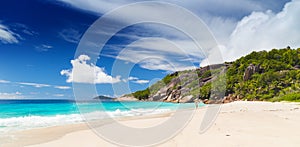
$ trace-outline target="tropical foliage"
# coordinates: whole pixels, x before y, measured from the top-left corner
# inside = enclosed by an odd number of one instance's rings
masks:
[[[209,99],[213,91],[225,91],[225,95],[230,95],[237,96],[242,99],[253,100],[282,101],[282,100],[293,101],[300,101],[300,48],[294,50],[289,47],[283,49],[273,49],[267,53],[267,51],[253,52],[232,62],[225,63],[230,66],[228,66],[225,74],[219,75],[221,76],[207,82],[203,86],[199,86],[199,79],[209,78],[216,73],[220,73],[221,69],[208,70],[197,76],[182,76],[181,83],[189,83],[182,85],[191,90],[183,95],[191,95],[196,98],[205,99]],[[173,79],[185,74],[191,74],[191,71],[181,71],[166,76],[161,80],[144,90],[133,93],[133,96],[139,99],[146,99],[151,95],[156,93],[160,89],[169,84]],[[259,70],[249,77],[251,78],[246,80],[243,78],[245,71],[249,65],[253,65],[259,68]],[[226,79],[225,83],[219,79]]]
[[[241,96],[243,99],[254,100],[270,100],[275,97],[282,97],[283,99],[277,99],[282,100],[288,97],[285,96],[291,94],[289,97],[293,96],[292,92],[293,93],[300,93],[300,70],[298,69],[300,64],[300,49],[291,49],[288,47],[284,49],[274,49],[270,51],[253,52],[250,54],[237,60],[228,68],[227,73],[227,79],[226,94],[232,94]],[[250,80],[244,81],[243,76],[246,69],[250,64],[260,67],[260,71],[251,76]],[[289,100],[293,100],[291,97]]]

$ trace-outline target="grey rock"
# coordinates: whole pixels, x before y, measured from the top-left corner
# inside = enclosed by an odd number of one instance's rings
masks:
[[[259,66],[256,66],[252,64],[250,64],[246,69],[243,76],[243,80],[246,81],[250,79],[252,75],[258,72],[259,72]]]

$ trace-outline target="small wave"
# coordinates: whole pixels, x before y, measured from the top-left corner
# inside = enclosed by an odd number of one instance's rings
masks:
[[[4,118],[0,118],[0,132],[4,132],[3,133],[7,132],[37,128],[56,126],[69,124],[73,124],[77,123],[84,122],[85,118],[89,120],[101,119],[111,117],[115,117],[136,116],[150,115],[162,113],[169,112],[172,110],[170,109],[133,109],[125,111],[121,111],[120,109],[116,109],[115,111],[96,111],[83,114],[70,114],[66,115],[44,116],[33,116],[18,117]]]
[[[28,129],[44,127],[55,126],[67,124],[69,124],[81,122],[83,121],[82,117],[78,114],[72,114],[68,115],[64,115],[48,116],[34,116],[18,117],[4,118],[0,118],[0,126],[2,126],[0,129],[4,132],[20,130],[24,130]]]
[[[134,109],[123,111],[119,110],[121,109],[117,109],[114,111],[105,111],[107,112],[100,111],[96,111],[84,114],[83,113],[84,118],[89,119],[87,120],[101,119],[110,117],[113,118],[117,117],[134,116],[141,116],[157,114],[168,112],[172,111],[170,110],[172,109]]]

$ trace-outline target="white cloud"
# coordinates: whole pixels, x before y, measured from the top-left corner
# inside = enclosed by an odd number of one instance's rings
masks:
[[[7,26],[0,24],[0,41],[5,44],[10,44],[17,43],[19,42],[17,38],[19,37],[19,35],[11,31]]]
[[[136,41],[127,46],[126,44],[120,47],[114,46],[107,56],[128,62],[138,64],[143,68],[153,70],[158,70],[175,71],[179,70],[192,69],[204,58],[207,51],[202,50],[189,38],[184,33],[177,29],[160,25],[145,25],[140,32],[144,32],[141,36],[131,35],[124,37],[129,38],[135,38]],[[167,13],[169,8],[173,12],[177,12],[177,9],[171,8],[164,5],[156,5],[147,5],[136,7],[135,6],[134,11],[139,11],[138,16],[132,16],[132,9],[129,13],[126,9],[122,15],[113,15],[112,18],[107,18],[114,20],[114,24],[107,24],[107,27],[102,27],[100,32],[95,31],[95,33],[105,34],[107,32],[116,25],[129,22],[132,20],[136,20],[136,17],[140,16],[142,17],[147,16],[145,19],[158,18],[163,14],[170,16],[170,17],[163,16],[167,18],[166,22],[173,22],[182,28],[187,28],[190,32],[194,32],[196,30],[189,30],[192,28],[207,29],[203,26],[199,26],[199,21],[193,24],[193,20],[189,20],[187,17],[195,18],[190,15],[184,15],[187,13],[178,13],[178,15],[174,15],[173,13]],[[127,1],[123,3],[115,3],[100,1],[96,1],[92,0],[88,1],[67,1],[66,2],[81,8],[99,13],[104,12],[108,9],[112,9],[125,3],[130,3],[135,1]],[[212,41],[210,40],[205,43],[201,42],[201,49],[208,49],[212,48]],[[148,16],[148,14],[144,12],[145,10],[154,11],[153,16]],[[208,31],[204,30],[200,38],[205,38]],[[229,26],[232,22],[224,20],[221,20],[217,22],[226,22]],[[166,39],[158,38],[143,38],[144,36],[151,37],[155,36],[164,38]],[[66,75],[71,71],[61,71]],[[132,33],[139,33],[135,29]],[[124,49],[117,55],[116,55],[121,49]],[[184,19],[187,23],[182,23]],[[226,30],[220,28],[217,30]],[[225,32],[229,34],[227,29]],[[88,46],[85,48],[93,48]],[[180,9],[178,12],[182,12]]]
[[[42,44],[41,46],[44,48],[51,49],[49,48],[53,48],[53,46]]]
[[[95,13],[101,14],[120,6],[124,4],[127,4],[133,2],[132,0],[115,1],[111,1],[87,0],[60,0],[62,1],[70,4],[81,9],[82,9],[94,12]]]
[[[230,18],[219,17],[219,16],[212,17],[208,15],[209,16],[201,17],[203,20],[207,25],[214,36],[217,39],[218,43],[226,43],[229,41],[229,37],[232,32],[235,28],[238,22],[237,20]]]
[[[133,83],[144,84],[149,83],[149,80],[137,80],[132,82],[135,82]]]
[[[14,27],[12,29],[15,31],[21,32],[27,35],[34,36],[38,35],[39,33],[36,32],[31,29],[31,28],[24,24],[20,23],[14,23],[10,26]]]
[[[129,81],[134,80],[138,80],[140,78],[130,76],[128,79]]]
[[[71,87],[67,86],[54,86],[54,88],[64,90],[71,89]]]
[[[68,70],[63,70],[61,71],[61,75],[63,75],[67,76],[67,81],[68,83],[72,82],[79,83],[88,83],[93,84],[93,83],[97,84],[106,83],[116,83],[121,81],[120,78],[120,76],[113,77],[105,73],[104,69],[93,64],[90,64],[86,62],[90,61],[90,57],[86,55],[80,55],[77,59],[73,60],[71,60],[71,63],[73,68]]]
[[[64,97],[66,95],[62,94],[55,94],[52,96],[57,97]]]
[[[10,83],[10,81],[4,80],[0,80],[0,83],[7,84],[5,83]]]
[[[38,83],[22,82],[13,82],[5,80],[0,80],[0,84],[4,84],[11,83],[20,85],[20,87],[29,86],[31,86],[37,88],[50,87],[63,90],[71,89],[71,87],[67,86],[60,86],[45,84]]]
[[[274,0],[263,0],[265,1],[257,0],[226,0],[226,2],[218,0],[211,0],[207,1],[203,0],[186,0],[182,1],[178,0],[153,0],[160,2],[165,2],[178,5],[183,7],[191,11],[203,19],[204,21],[209,27],[216,36],[218,40],[225,40],[230,36],[228,36],[233,30],[236,25],[237,21],[244,16],[248,15],[254,11],[265,11],[270,9],[276,11],[280,10],[285,3],[290,0],[283,0],[274,2]],[[136,0],[108,1],[104,0],[59,0],[66,3],[67,3],[76,8],[89,11],[99,15],[106,13],[109,11],[128,4],[131,4],[142,1]],[[131,16],[126,16],[127,21],[131,19]],[[143,7],[139,13],[143,13]],[[155,7],[151,8],[154,11],[156,11]],[[164,12],[169,12],[166,8]],[[160,31],[165,31],[164,29],[160,29]]]
[[[294,0],[291,2],[287,3],[282,11],[276,14],[271,11],[261,12],[254,12],[247,16],[242,19],[231,34],[229,42],[226,46],[226,48],[222,50],[225,60],[234,60],[255,50],[257,51],[264,50],[269,50],[273,48],[283,48],[287,46],[295,47],[296,48],[300,47],[300,12],[300,0]]]
[[[295,47],[300,47],[300,16],[300,0],[293,0],[285,5],[282,10],[282,6],[288,1],[286,0],[275,2],[271,0],[260,1],[258,0],[231,0],[224,2],[219,0],[203,1],[196,1],[192,0],[182,1],[177,1],[165,0],[165,2],[175,3],[190,10],[200,17],[208,26],[219,43],[219,48],[225,61],[231,61],[249,53],[255,50],[257,51],[266,49],[281,48],[288,46]],[[122,52],[118,55],[106,55],[128,62],[137,63],[144,68],[154,70],[166,70],[173,71],[174,69],[179,70],[188,69],[194,67],[186,61],[195,62],[202,60],[201,65],[213,64],[212,62],[218,53],[215,51],[200,51],[197,47],[193,47],[193,42],[184,40],[178,37],[176,38],[167,38],[178,46],[184,48],[184,50],[174,50],[171,45],[163,41],[153,40],[141,40],[126,47],[126,52]],[[122,5],[132,3],[138,1],[132,0],[127,0],[120,2],[103,1],[93,0],[60,0],[80,9],[91,11],[98,14],[103,14]],[[149,27],[143,30],[158,30],[163,34],[167,34],[170,32],[163,28],[158,28]],[[123,23],[117,21],[129,21],[134,18],[128,16],[120,19],[116,19],[116,23]],[[142,17],[143,10],[149,7],[136,8]],[[180,14],[174,14],[181,22]],[[155,11],[160,8],[150,8]],[[193,29],[198,27],[190,26]],[[202,53],[207,54],[206,58]],[[166,8],[164,11],[169,12]]]
[[[50,87],[51,85],[46,84],[32,83],[23,82],[19,82],[18,84],[23,85],[32,86],[37,88]]]
[[[69,28],[71,29],[65,29],[60,32],[59,31],[59,36],[66,41],[72,43],[78,43],[82,34],[77,30],[75,29]]]
[[[238,12],[242,14],[249,13],[253,11],[261,11],[272,8],[277,9],[282,3],[288,1],[286,0],[278,2],[274,2],[273,0],[266,0],[262,1],[258,0],[228,0],[225,2],[218,0],[211,0],[207,1],[201,0],[186,0],[182,1],[178,0],[155,0],[161,2],[167,2],[179,5],[188,9],[199,15],[205,13],[210,13],[216,15],[226,15],[230,16],[233,14],[237,15],[236,12]],[[72,5],[80,9],[87,10],[93,12],[97,14],[102,14],[114,9],[123,5],[138,2],[142,2],[138,0],[127,0],[117,1],[95,0],[59,0]]]
[[[37,51],[42,52],[46,52],[50,49],[54,47],[49,45],[43,44],[35,47]]]
[[[128,80],[134,82],[132,83],[144,84],[149,83],[149,80],[142,80],[137,77],[133,77],[131,75],[128,79]]]
[[[190,41],[178,40],[172,42],[169,40],[161,38],[146,38],[138,40],[132,43],[126,47],[116,56],[113,57],[127,62],[135,63],[133,64],[139,64],[141,67],[152,70],[159,70],[174,71],[195,68],[193,63],[199,61],[204,56],[202,51],[194,43]]]
[[[14,92],[16,93],[0,93],[0,99],[12,99],[23,98],[22,93],[18,92]]]

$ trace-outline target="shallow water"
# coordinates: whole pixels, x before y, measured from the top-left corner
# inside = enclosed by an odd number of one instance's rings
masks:
[[[23,130],[35,128],[54,126],[68,124],[72,124],[77,123],[85,121],[84,120],[81,114],[84,114],[90,118],[99,119],[107,117],[139,116],[146,115],[163,113],[173,111],[179,109],[194,108],[194,104],[192,103],[179,104],[175,103],[153,102],[125,102],[105,101],[101,101],[77,102],[70,100],[0,100],[0,134],[12,131]]]

